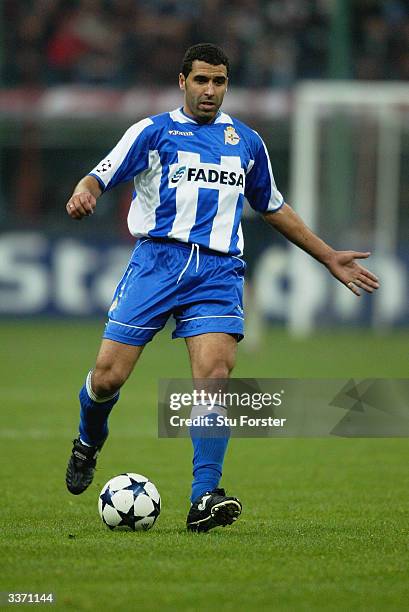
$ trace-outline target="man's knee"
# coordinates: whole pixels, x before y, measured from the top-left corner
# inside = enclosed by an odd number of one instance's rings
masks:
[[[201,364],[200,369],[200,377],[205,378],[220,379],[224,379],[228,378],[233,368],[234,364],[227,360],[220,359]]]
[[[91,383],[92,389],[97,396],[102,397],[111,395],[119,390],[127,379],[127,373],[126,373],[113,364],[98,365],[98,363],[92,373]]]
[[[92,373],[91,385],[95,394],[100,397],[106,397],[117,392],[125,382],[131,373],[135,364],[142,352],[144,347],[142,346],[124,345],[104,338],[97,359],[95,368]]]

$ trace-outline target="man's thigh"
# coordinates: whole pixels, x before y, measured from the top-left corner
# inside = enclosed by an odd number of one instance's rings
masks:
[[[227,378],[234,367],[236,361],[237,345],[237,340],[234,336],[227,333],[205,333],[205,334],[187,337],[186,342],[189,354],[192,372],[192,376],[196,379],[211,377],[222,378]]]

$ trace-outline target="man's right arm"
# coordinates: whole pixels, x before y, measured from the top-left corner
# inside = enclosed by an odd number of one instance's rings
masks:
[[[86,216],[92,215],[96,206],[96,201],[102,192],[101,188],[97,180],[93,176],[87,175],[79,181],[75,188],[73,193],[66,205],[67,212],[71,218],[79,220]]]

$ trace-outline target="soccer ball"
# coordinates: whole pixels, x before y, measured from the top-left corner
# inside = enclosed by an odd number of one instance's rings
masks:
[[[155,486],[148,478],[139,474],[131,473],[125,473],[110,479],[103,488],[99,496],[98,505],[99,513],[102,520],[110,529],[122,529],[136,531],[142,530],[146,531],[152,528],[160,513],[161,507],[161,500],[160,495]]]

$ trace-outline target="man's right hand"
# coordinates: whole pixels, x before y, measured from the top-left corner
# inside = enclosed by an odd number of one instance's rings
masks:
[[[72,196],[66,205],[66,209],[69,216],[74,219],[81,220],[82,218],[93,214],[96,206],[96,198],[90,192],[86,191],[73,194]]]

